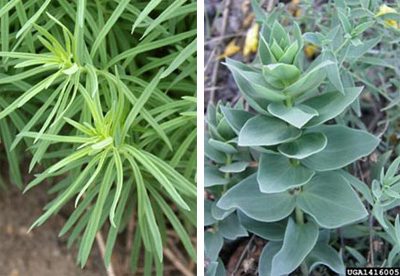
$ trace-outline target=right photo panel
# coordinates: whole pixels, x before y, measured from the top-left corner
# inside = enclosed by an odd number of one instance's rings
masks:
[[[400,24],[399,2],[362,0],[308,1],[297,0],[287,1],[269,0],[265,1],[205,0],[204,19],[205,150],[204,187],[204,269],[207,276],[240,275],[280,276],[285,275],[400,275],[400,174],[399,170],[400,114],[399,44]]]

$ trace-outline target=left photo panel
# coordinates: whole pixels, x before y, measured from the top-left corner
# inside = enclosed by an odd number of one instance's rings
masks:
[[[0,276],[65,276],[196,275],[197,172],[197,2],[193,0],[150,1],[130,0],[75,1],[59,0],[0,0]]]

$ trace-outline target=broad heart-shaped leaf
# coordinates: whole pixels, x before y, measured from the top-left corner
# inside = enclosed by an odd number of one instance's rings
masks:
[[[339,115],[349,106],[355,101],[362,91],[364,87],[354,87],[350,88],[344,88],[344,95],[338,91],[325,93],[318,95],[307,100],[302,103],[302,104],[310,107],[316,110],[320,115],[311,119],[306,125],[307,127],[314,126],[321,124]]]
[[[311,129],[307,132],[322,132],[327,138],[327,145],[322,151],[302,160],[302,163],[308,167],[317,171],[325,171],[339,169],[349,164],[362,157],[370,154],[379,144],[380,140],[374,136],[364,131],[352,129],[351,128],[339,125],[322,125]]]
[[[217,168],[210,166],[205,166],[204,171],[204,187],[211,187],[217,185],[224,185],[229,183],[229,180],[225,178],[224,177],[223,173],[218,170]]]
[[[235,208],[230,208],[232,209],[226,210],[222,209],[217,206],[218,201],[214,201],[211,208],[211,215],[217,220],[222,220],[226,218],[228,216],[235,211]]]
[[[301,135],[301,130],[300,130],[289,125],[285,122],[279,119],[262,115],[258,115],[247,121],[239,133],[238,146],[269,146],[276,145],[294,140]]]
[[[282,193],[268,194],[261,193],[256,177],[255,173],[234,186],[218,201],[217,206],[224,210],[228,210],[232,208],[236,208],[240,210],[249,217],[259,221],[268,222],[272,222],[279,221],[286,217],[293,212],[295,205],[295,201],[294,196],[287,192]]]
[[[248,103],[256,110],[261,113],[266,114],[267,105],[271,102],[279,102],[285,100],[286,96],[279,91],[278,90],[270,89],[264,79],[261,71],[256,71],[245,65],[239,62],[226,58],[226,64],[232,73],[237,84],[240,90]]]
[[[294,141],[288,143],[282,144],[278,146],[278,151],[283,155],[289,158],[299,159],[303,159],[308,157],[321,151],[326,147],[327,143],[327,137],[322,133],[314,132],[312,133],[308,133],[304,134],[299,138]]]
[[[367,216],[367,212],[357,195],[340,173],[334,171],[317,173],[303,188],[300,194],[298,194],[296,199],[297,205],[300,208],[306,213],[313,217],[321,227],[331,229],[341,227],[345,225],[360,221]]]
[[[248,217],[242,212],[238,210],[238,216],[241,223],[249,232],[253,233],[258,236],[270,241],[282,241],[284,237],[284,233],[287,225],[287,220],[283,220],[278,222],[261,222]]]
[[[340,275],[345,275],[345,267],[342,259],[336,250],[330,246],[324,243],[318,242],[310,253],[306,259],[306,263],[309,268],[310,272],[320,265],[324,265],[330,268],[331,270]]]
[[[281,248],[282,246],[282,242],[278,242],[270,241],[264,247],[259,260],[259,275],[262,276],[277,276],[272,274],[271,275],[272,267],[272,261],[274,257]],[[278,275],[281,276],[283,275]]]
[[[291,273],[299,266],[316,244],[318,237],[318,226],[312,221],[310,221],[305,224],[299,224],[295,222],[290,217],[285,233],[282,247],[277,254],[273,257],[272,262],[271,274],[275,276],[285,275]]]
[[[219,226],[218,227],[219,231],[223,237],[230,240],[234,240],[240,237],[244,237],[248,236],[247,230],[242,226],[240,222],[236,213],[232,213],[227,217],[223,220],[219,222]]]
[[[244,110],[229,108],[221,106],[221,110],[225,117],[227,122],[236,133],[238,134],[246,122],[253,117],[255,115],[251,113]]]
[[[314,109],[305,105],[301,105],[290,107],[285,106],[283,103],[271,103],[268,107],[268,111],[273,115],[281,119],[295,127],[300,129],[301,128],[314,117],[318,115],[318,112]]]
[[[292,188],[301,186],[307,183],[314,176],[315,172],[301,165],[292,165],[288,158],[279,154],[263,154],[260,160],[260,164],[258,169],[257,180],[260,187],[261,192],[266,193],[277,193],[286,191]]]

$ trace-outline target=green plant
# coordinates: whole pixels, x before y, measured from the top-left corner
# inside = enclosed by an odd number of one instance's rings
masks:
[[[368,133],[359,121],[349,119],[352,113],[361,114],[359,97],[364,87],[356,85],[356,64],[369,64],[375,59],[366,57],[366,53],[380,41],[381,37],[368,41],[362,41],[364,32],[381,20],[365,6],[360,12],[359,19],[355,16],[347,17],[351,10],[344,1],[338,1],[333,7],[337,16],[329,21],[331,28],[320,26],[324,32],[310,32],[302,34],[297,23],[292,21],[291,34],[277,21],[283,10],[266,15],[258,7],[257,1],[252,1],[257,22],[262,24],[257,58],[250,66],[227,58],[226,64],[230,70],[243,97],[252,110],[247,109],[240,104],[234,108],[219,103],[216,108],[209,106],[207,121],[209,136],[206,136],[205,155],[209,161],[205,169],[205,184],[209,197],[205,202],[205,225],[211,227],[205,234],[205,255],[208,262],[207,275],[224,275],[225,268],[219,256],[225,239],[234,240],[252,233],[267,240],[259,261],[259,275],[288,275],[296,271],[305,276],[322,264],[338,274],[344,274],[345,266],[341,253],[332,244],[331,235],[340,229],[348,229],[349,225],[366,221],[369,214],[363,200],[373,205],[369,187],[351,174],[354,163],[361,158],[370,155],[380,143],[380,139]],[[321,48],[321,53],[311,64],[303,55],[304,42],[316,45]],[[397,254],[397,239],[391,239],[395,247],[392,254]],[[354,122],[363,129],[354,129]],[[391,168],[389,175],[393,176],[395,170]],[[380,66],[390,66],[383,61]],[[370,85],[366,77],[361,79]]]
[[[137,219],[131,262],[133,271],[137,269],[141,246],[144,245],[145,272],[150,275],[153,262],[158,275],[162,275],[163,246],[167,239],[167,228],[171,226],[179,237],[189,256],[195,261],[196,256],[190,237],[195,229],[196,189],[194,182],[196,167],[196,37],[196,1],[151,1],[147,3],[126,0],[116,1],[17,1],[0,1],[1,34],[0,99],[0,132],[9,164],[11,181],[22,187],[20,162],[29,156],[21,154],[21,148],[28,148],[32,156],[29,172],[39,165],[43,171],[25,187],[25,192],[47,179],[53,184],[49,192],[57,195],[45,208],[44,214],[32,225],[31,229],[42,224],[75,197],[75,209],[59,235],[72,231],[68,243],[79,242],[78,260],[82,267],[86,264],[97,233],[110,221],[104,261],[108,267],[118,233],[125,230],[130,219]]]

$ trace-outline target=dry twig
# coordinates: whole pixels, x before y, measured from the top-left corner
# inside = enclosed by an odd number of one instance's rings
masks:
[[[104,240],[100,231],[96,234],[96,239],[99,249],[101,253],[102,258],[104,259],[105,253],[105,245]],[[115,275],[114,270],[111,261],[110,262],[110,263],[107,269],[106,268],[107,274],[109,276],[116,276],[116,273]]]
[[[176,268],[185,276],[194,276],[194,274],[186,268],[186,266],[179,261],[174,254],[170,249],[166,248],[163,251],[165,256],[169,259]]]

